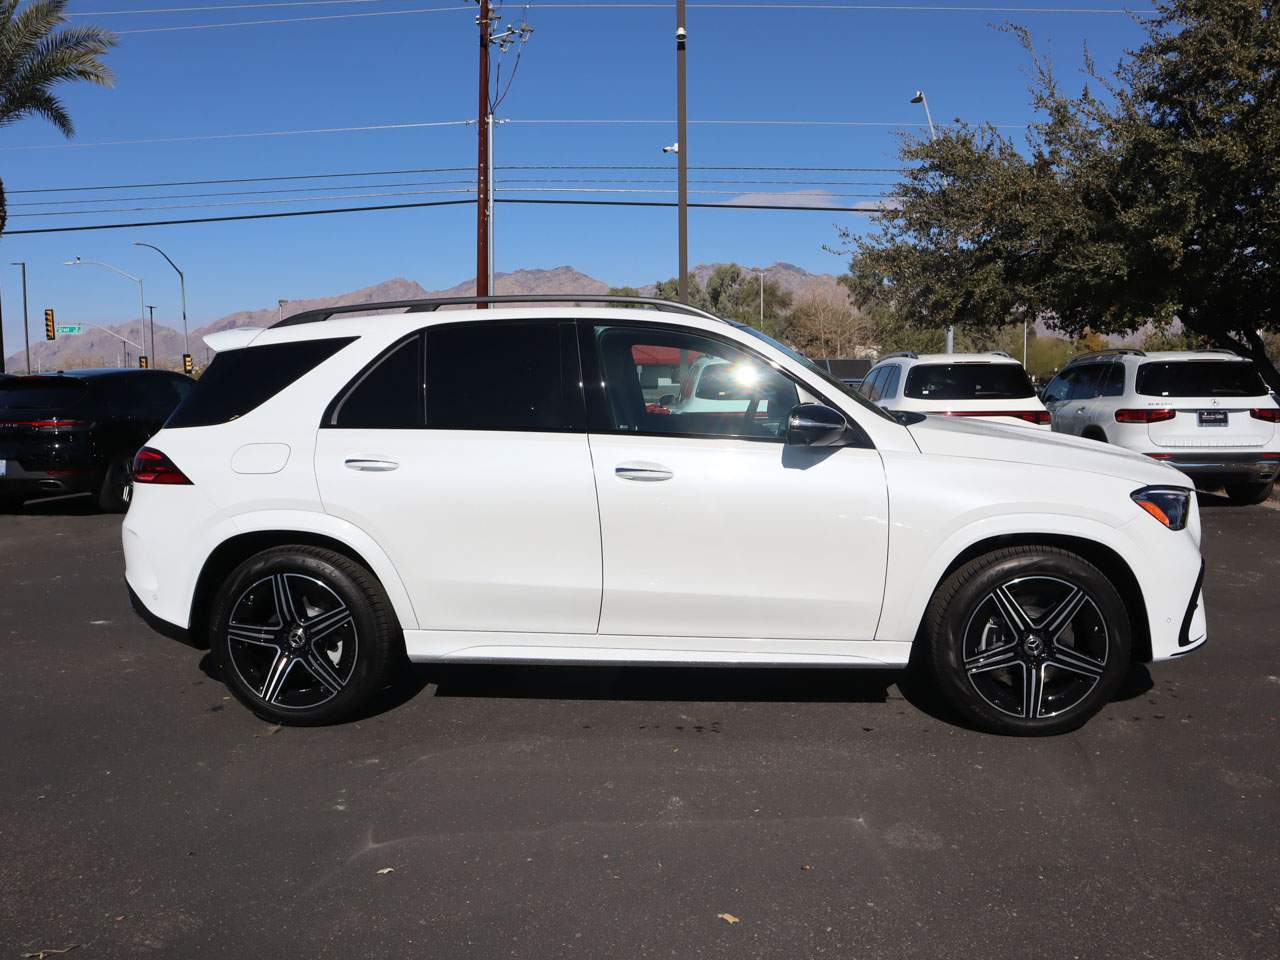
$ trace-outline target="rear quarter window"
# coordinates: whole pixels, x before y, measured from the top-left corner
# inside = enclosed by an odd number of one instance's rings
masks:
[[[186,398],[176,409],[165,425],[167,429],[215,425],[232,421],[254,410],[356,339],[349,337],[244,347],[219,353]]]

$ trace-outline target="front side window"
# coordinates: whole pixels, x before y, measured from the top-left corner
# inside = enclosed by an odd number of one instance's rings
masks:
[[[596,326],[593,332],[603,370],[611,429],[625,433],[778,440],[784,438],[788,413],[802,400],[794,381],[758,356],[726,342],[694,333],[657,328]],[[654,399],[655,390],[663,394]]]
[[[531,431],[572,431],[586,429],[574,324],[554,321],[479,321],[429,327],[426,336],[426,426],[433,429]]]
[[[1264,396],[1269,392],[1252,362],[1236,360],[1188,360],[1184,361],[1152,361],[1139,366],[1135,389],[1142,395],[1164,397],[1251,397]]]
[[[1034,387],[1023,367],[1018,363],[924,363],[912,367],[906,379],[905,397],[923,400],[998,400],[1030,398],[1035,395]]]

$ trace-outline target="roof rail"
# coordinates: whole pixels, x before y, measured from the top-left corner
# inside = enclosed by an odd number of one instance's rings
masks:
[[[270,326],[274,328],[324,321],[341,314],[363,313],[403,309],[405,313],[433,312],[444,306],[546,303],[592,303],[627,304],[658,308],[681,314],[719,321],[723,319],[708,312],[682,303],[656,298],[583,293],[579,294],[563,294],[502,295],[482,297],[464,296],[363,303],[326,307],[301,312],[284,318]]]
[[[1012,360],[1015,359],[1009,352],[1002,350],[991,350],[986,353],[996,356],[1001,356]]]
[[[1082,354],[1072,358],[1068,361],[1068,365],[1087,359],[1108,356],[1132,355],[1137,356],[1146,356],[1146,352],[1140,349],[1134,348],[1110,348],[1097,351],[1093,351]]]
[[[874,362],[878,363],[893,358],[901,358],[918,359],[918,353],[910,351],[899,351],[887,354],[879,358]]]
[[[1192,351],[1196,353],[1202,353],[1221,354],[1239,358],[1239,354],[1235,351],[1223,348],[1203,348]]]

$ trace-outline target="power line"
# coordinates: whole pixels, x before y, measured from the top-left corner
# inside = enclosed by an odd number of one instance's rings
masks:
[[[54,149],[81,149],[95,147],[144,145],[238,139],[268,138],[301,135],[326,134],[444,127],[469,125],[470,121],[462,120],[416,122],[340,127],[224,134],[211,134],[164,138],[152,138],[78,143],[74,142],[0,147],[0,151],[24,151]]]
[[[79,232],[260,220],[461,205],[475,203],[470,199],[458,199],[303,211],[291,211],[192,218],[67,226],[63,227],[43,227],[6,231],[7,236]],[[714,203],[688,203],[690,207],[709,209],[848,212],[861,213],[883,212],[884,206],[870,205],[840,207],[828,206]],[[650,207],[675,207],[677,203],[666,201],[631,201],[535,198],[495,198],[496,203],[581,206]]]
[[[270,2],[227,4],[161,8],[143,8],[139,9],[64,13],[65,18],[93,18],[109,16],[122,16],[200,12],[289,7],[302,7],[383,3],[387,0],[278,0],[278,2]],[[461,6],[454,9],[466,9]]]
[[[182,25],[128,29],[113,31],[117,36],[161,33],[257,26],[329,21],[466,11],[466,7],[437,7],[399,10],[270,19]]]
[[[354,171],[316,174],[164,181],[133,183],[13,189],[6,189],[6,195],[154,188],[184,186],[203,186],[266,182],[384,176],[398,176],[416,174],[470,172],[473,167],[437,167],[433,168],[412,168],[377,171]],[[901,173],[905,168],[891,167],[874,167],[747,165],[690,165],[688,169],[700,171],[741,172],[763,171],[778,172],[861,173]],[[668,164],[556,164],[521,164],[494,166],[497,171],[555,170],[559,171],[598,170],[621,171],[671,171]]]

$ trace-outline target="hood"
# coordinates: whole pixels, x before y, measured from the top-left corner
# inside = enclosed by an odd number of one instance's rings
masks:
[[[1176,468],[1128,450],[1097,441],[1026,427],[1000,425],[989,421],[935,416],[929,416],[907,428],[922,452],[926,454],[1010,462],[1083,471],[1129,480],[1139,485],[1161,484],[1194,487],[1193,481]]]

